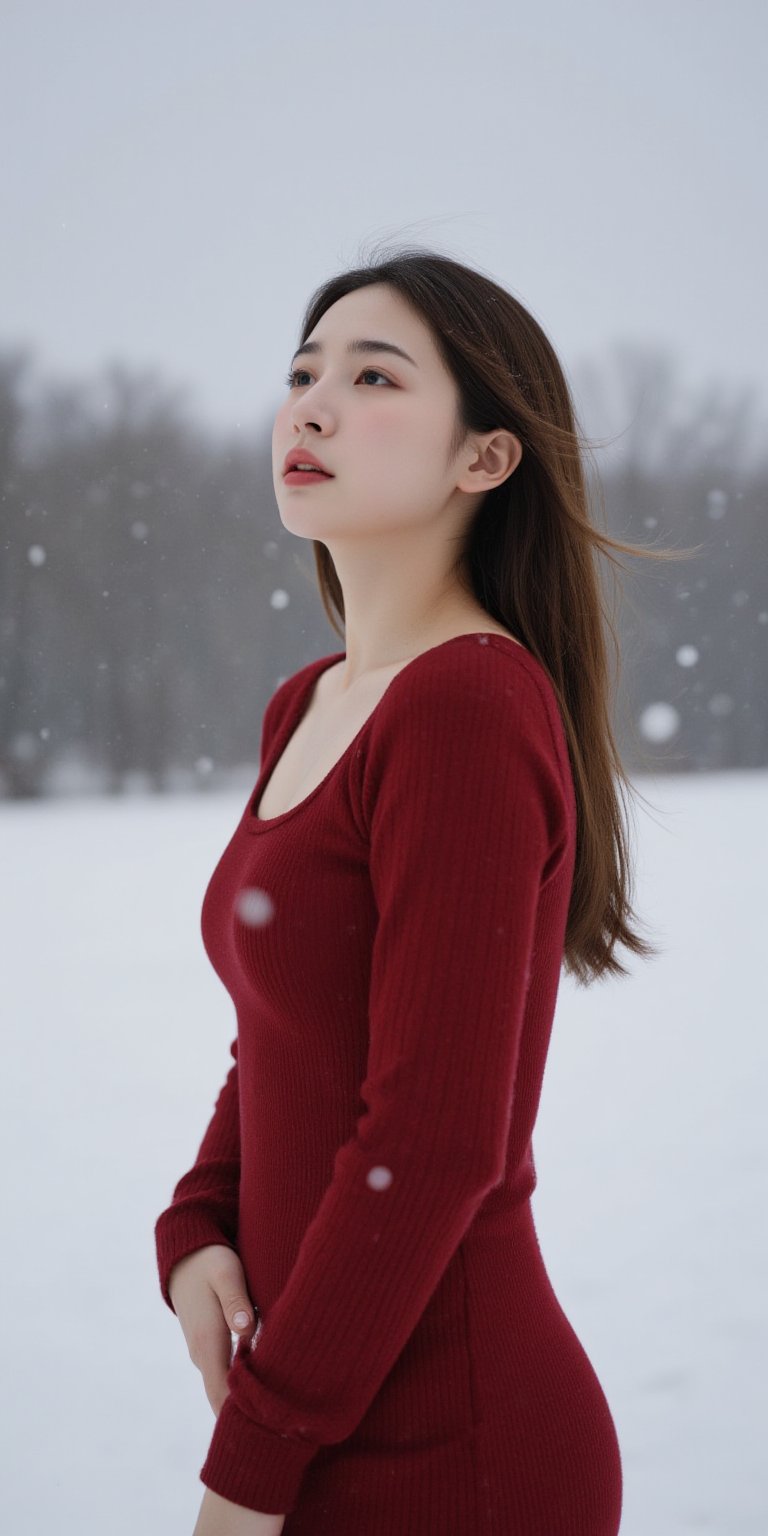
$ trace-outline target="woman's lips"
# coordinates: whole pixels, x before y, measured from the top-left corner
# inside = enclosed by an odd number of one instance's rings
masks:
[[[314,470],[309,471],[292,469],[283,476],[286,483],[300,485],[334,478],[335,477],[320,471]]]

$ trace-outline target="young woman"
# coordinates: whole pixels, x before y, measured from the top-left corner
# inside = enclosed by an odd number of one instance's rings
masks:
[[[564,375],[540,325],[503,287],[447,257],[419,250],[396,253],[330,280],[311,299],[273,434],[273,479],[283,526],[313,543],[323,603],[345,649],[313,661],[278,685],[264,713],[259,779],[206,890],[201,923],[206,952],[237,1008],[233,1062],[195,1161],[155,1225],[161,1294],[178,1317],[217,1419],[201,1478],[206,1490],[193,1536],[616,1536],[622,1504],[622,1467],[614,1419],[592,1365],[552,1290],[533,1224],[533,1135],[562,965],[582,986],[604,973],[627,974],[613,951],[655,952],[630,926],[629,858],[617,790],[624,775],[611,732],[604,627],[595,557],[609,547],[648,554],[600,534],[589,519],[579,437]]]

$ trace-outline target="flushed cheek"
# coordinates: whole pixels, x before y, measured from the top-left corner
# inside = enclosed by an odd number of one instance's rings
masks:
[[[414,429],[412,423],[404,424],[401,413],[393,407],[389,409],[383,406],[374,414],[372,413],[362,426],[359,425],[355,435],[357,443],[364,445],[364,453],[374,452],[383,456],[395,451],[399,454],[407,455],[409,459],[418,456],[420,440],[423,448],[423,440]]]

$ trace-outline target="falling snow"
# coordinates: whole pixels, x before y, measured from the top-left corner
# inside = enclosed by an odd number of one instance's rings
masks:
[[[673,705],[663,702],[658,702],[648,705],[641,713],[639,723],[641,734],[646,740],[657,743],[671,740],[679,730],[681,722],[679,712]]]
[[[272,920],[274,913],[274,904],[268,893],[259,887],[244,887],[238,894],[236,901],[236,912],[239,919],[244,925],[254,927],[262,927]]]

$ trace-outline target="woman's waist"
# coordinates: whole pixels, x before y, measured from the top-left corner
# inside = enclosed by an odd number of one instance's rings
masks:
[[[529,1197],[501,1206],[497,1203],[486,1219],[482,1207],[462,1238],[427,1303],[418,1324],[423,1335],[448,1336],[463,1324],[467,1307],[477,1305],[493,1329],[508,1316],[523,1328],[526,1314],[535,1319],[554,1299],[533,1221]],[[300,1253],[302,1241],[322,1201],[328,1182],[314,1170],[314,1177],[299,1180],[272,1172],[269,1178],[251,1176],[246,1168],[241,1175],[237,1245],[249,1287],[250,1298],[263,1319],[284,1289]],[[402,1269],[407,1281],[408,1259],[404,1253]],[[429,1232],[424,1232],[423,1243],[429,1245]]]

